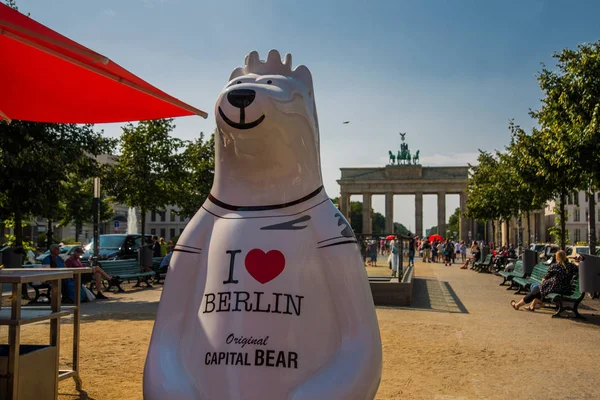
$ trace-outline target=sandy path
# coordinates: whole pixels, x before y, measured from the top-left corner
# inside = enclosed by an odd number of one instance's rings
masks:
[[[512,310],[508,302],[517,296],[498,286],[500,278],[440,265],[417,263],[414,305],[410,308],[377,308],[382,336],[384,354],[383,377],[377,399],[499,399],[516,398],[539,399],[585,399],[600,398],[600,337],[598,301],[587,301],[582,313],[589,317],[588,323],[550,318],[551,310],[543,310],[533,313]],[[60,399],[140,399],[143,367],[160,289],[154,289],[115,295],[116,301],[84,305],[85,316],[82,327],[81,362],[84,387],[89,397],[79,396],[71,380],[60,383]],[[48,326],[44,324],[25,326],[22,333],[24,343],[44,343],[48,337]],[[69,359],[71,326],[66,319],[61,336],[63,363]],[[389,271],[385,267],[367,268],[371,274],[386,275]],[[0,333],[1,340],[6,340],[7,331],[4,327]]]

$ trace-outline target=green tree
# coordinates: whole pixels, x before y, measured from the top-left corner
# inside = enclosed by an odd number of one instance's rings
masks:
[[[535,115],[544,126],[564,134],[560,137],[570,141],[559,146],[569,152],[563,155],[574,160],[581,166],[581,175],[574,175],[570,177],[581,183],[578,188],[587,191],[589,199],[589,247],[592,254],[595,250],[597,238],[595,226],[596,222],[596,203],[593,193],[600,188],[600,170],[596,164],[600,157],[600,40],[593,43],[579,44],[576,49],[565,49],[553,55],[557,65],[551,70],[544,68],[538,79],[540,86],[546,93],[542,109]]]
[[[117,201],[140,210],[142,217],[142,234],[145,234],[147,212],[164,210],[167,205],[175,203],[181,190],[182,180],[186,175],[184,171],[185,159],[182,152],[185,146],[184,141],[170,136],[175,127],[172,119],[158,119],[160,120],[142,121],[134,125],[130,123],[123,126],[119,144],[121,153],[116,164],[108,172],[108,179],[109,193]]]
[[[70,174],[75,174],[83,180],[98,173],[99,167],[96,155],[111,153],[114,142],[103,137],[101,132],[94,132],[92,125],[58,124],[45,124],[14,120],[11,124],[0,122],[0,191],[3,200],[0,206],[0,215],[4,218],[14,218],[15,244],[22,245],[22,221],[33,215],[58,219],[62,212],[60,204],[64,195],[63,183],[67,181]]]
[[[356,232],[361,233],[363,232],[362,209],[362,202],[350,202],[350,206],[351,210],[350,215],[350,222],[352,229]],[[372,234],[380,234],[385,233],[385,217],[381,213],[375,212],[371,208]],[[337,204],[340,199],[336,198],[332,201]]]
[[[65,196],[63,196],[62,207],[64,211],[63,216],[60,221],[60,225],[64,226],[72,223],[76,226],[74,241],[79,242],[79,232],[83,224],[93,222],[93,179],[90,178],[83,180],[76,174],[71,173],[68,180],[63,183]],[[100,219],[105,221],[110,219],[114,213],[111,203],[103,192],[102,194],[100,208]]]
[[[214,157],[215,151],[214,144],[215,130],[209,140],[205,140],[202,133],[195,141],[187,143],[187,147],[183,153],[183,174],[179,188],[176,194],[176,198],[175,202],[181,209],[180,214],[189,217],[193,216],[204,202],[208,196],[212,186],[214,174]]]
[[[350,201],[350,223],[352,228],[354,232],[363,233],[362,224],[362,202],[358,202]]]
[[[448,227],[449,231],[453,233],[456,232],[460,233],[460,208],[456,208],[454,213],[449,217],[448,222]]]
[[[372,233],[375,234],[381,234],[386,233],[385,230],[385,218],[381,213],[377,212],[372,212]]]
[[[522,147],[528,142],[518,142],[513,139],[508,147],[505,153],[496,153],[499,160],[499,172],[504,178],[499,182],[500,186],[499,192],[500,202],[504,204],[503,209],[507,209],[510,214],[517,218],[519,230],[519,245],[522,245],[522,216],[526,215],[527,227],[528,232],[531,232],[530,216],[531,212],[541,208],[545,202],[549,197],[549,192],[543,185],[539,187],[535,185],[538,181],[535,176],[530,176],[529,167],[525,161],[521,169],[520,162],[526,160],[528,150]],[[527,246],[530,246],[530,235],[527,236]],[[515,128],[511,121],[510,127],[511,133]]]
[[[506,192],[505,179],[504,173],[501,169],[501,163],[497,156],[491,153],[480,150],[477,166],[469,165],[470,169],[469,178],[467,189],[468,196],[466,212],[466,216],[483,222],[492,221],[492,230],[495,231],[495,220],[509,219],[513,214],[510,201],[509,196]]]
[[[412,235],[412,231],[411,233],[402,223],[394,222],[393,227],[394,225],[394,234],[408,235]]]

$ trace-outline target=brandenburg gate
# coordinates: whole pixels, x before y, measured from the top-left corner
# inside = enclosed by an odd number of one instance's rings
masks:
[[[407,144],[402,143],[401,149],[398,153],[398,158],[390,150],[390,165],[380,168],[341,168],[341,178],[337,181],[341,189],[339,209],[350,221],[350,195],[362,195],[363,199],[362,204],[363,234],[372,234],[371,207],[371,199],[373,195],[385,195],[385,213],[386,233],[393,233],[393,208],[394,195],[415,195],[415,216],[416,228],[414,233],[423,238],[423,195],[432,194],[437,195],[437,221],[438,233],[445,237],[446,229],[446,194],[458,194],[460,198],[460,239],[468,240],[473,224],[472,220],[463,217],[466,208],[468,175],[469,168],[465,166],[451,167],[424,167],[418,164],[419,151],[411,160]]]

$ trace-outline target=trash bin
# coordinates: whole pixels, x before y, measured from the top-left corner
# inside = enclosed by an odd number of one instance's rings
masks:
[[[23,252],[22,248],[8,247],[9,246],[0,249],[0,253],[2,258],[0,263],[6,268],[21,268],[23,264]]]
[[[600,257],[589,255],[581,255],[582,259],[579,263],[580,292],[595,293],[600,292]]]
[[[153,250],[145,246],[141,246],[138,251],[138,261],[142,269],[147,270],[152,269]]]
[[[481,253],[480,260],[483,262],[487,256],[488,255],[490,254],[490,247],[486,245],[485,245],[481,247]]]
[[[31,399],[42,400],[55,398],[57,387],[56,388],[58,374],[56,358],[57,358],[56,347],[47,345],[21,345],[20,350],[18,370],[16,372],[16,381],[15,385],[17,389],[18,399],[26,400]],[[6,376],[8,372],[8,367],[9,345],[0,345],[0,385],[0,400],[8,399],[7,391],[8,387],[8,380]]]
[[[527,249],[523,251],[522,258],[522,262],[523,270],[524,274],[530,275],[533,271],[534,267],[537,263],[537,253],[533,250],[531,250]]]

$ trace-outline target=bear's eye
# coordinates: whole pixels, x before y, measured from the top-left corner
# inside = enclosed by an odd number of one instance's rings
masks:
[[[243,82],[241,81],[237,81],[236,84],[240,84]]]
[[[268,80],[267,83],[268,84],[272,84],[272,80]]]

